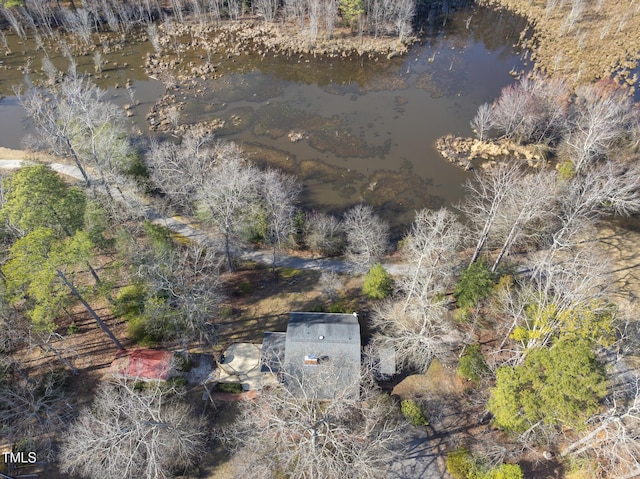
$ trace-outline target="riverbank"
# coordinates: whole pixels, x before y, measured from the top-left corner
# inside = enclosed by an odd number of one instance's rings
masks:
[[[311,58],[342,59],[346,61],[364,58],[375,61],[405,54],[417,38],[411,37],[402,40],[396,37],[386,36],[375,37],[367,35],[356,35],[346,28],[336,28],[331,37],[319,34],[312,40],[306,31],[293,24],[286,23],[274,24],[255,19],[244,20],[221,22],[215,25],[191,22],[162,24],[157,28],[158,35],[155,54],[148,55],[145,64],[145,68],[148,74],[155,77],[160,77],[169,69],[173,69],[177,82],[183,82],[191,78],[215,75],[221,63],[226,61],[235,62],[236,57],[252,55],[262,58],[286,56],[299,63],[307,61]],[[196,55],[202,61],[199,66],[195,62],[182,60]]]
[[[548,76],[563,76],[574,85],[592,82],[600,78],[613,77],[635,89],[638,85],[637,70],[640,57],[640,6],[631,2],[615,2],[600,0],[589,1],[577,0],[572,2],[553,0],[477,0],[482,4],[490,5],[496,8],[505,8],[528,19],[531,31],[522,32],[521,39],[522,45],[530,51],[528,60],[534,63],[536,69]]]
[[[177,90],[201,97],[206,89],[201,82],[219,79],[230,72],[254,68],[261,63],[281,57],[292,63],[303,64],[313,61],[370,62],[387,62],[394,57],[404,55],[416,40],[412,37],[401,40],[395,37],[385,36],[377,37],[353,34],[350,29],[336,28],[332,36],[318,35],[312,43],[307,32],[294,25],[286,23],[275,24],[256,19],[222,22],[215,25],[191,22],[162,24],[157,27],[158,34],[155,51],[146,55],[144,70],[149,77],[162,81],[166,87],[165,95],[157,101],[147,117],[150,130],[181,136],[189,126],[180,123],[176,120],[184,106],[176,96]],[[211,132],[224,128],[226,123],[242,122],[242,118],[231,118],[227,121],[215,118],[201,122],[197,126]]]

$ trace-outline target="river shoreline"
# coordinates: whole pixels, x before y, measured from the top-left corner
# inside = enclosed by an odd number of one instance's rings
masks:
[[[523,31],[520,39],[522,46],[529,51],[528,60],[534,64],[535,69],[548,76],[557,76],[566,78],[571,84],[575,85],[592,82],[602,78],[612,77],[622,84],[627,84],[633,92],[638,86],[638,62],[640,58],[640,8],[621,2],[554,2],[543,0],[478,0],[479,4],[506,9],[527,19],[530,25],[530,31]]]

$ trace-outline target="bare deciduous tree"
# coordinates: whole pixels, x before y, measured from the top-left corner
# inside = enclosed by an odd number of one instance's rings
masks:
[[[259,186],[260,174],[256,167],[247,160],[238,146],[231,143],[220,145],[216,162],[215,176],[205,177],[202,189],[197,194],[200,213],[204,220],[216,226],[218,230],[224,237],[224,246],[228,267],[232,272],[235,268],[233,262],[231,243],[233,237],[237,234],[245,220],[247,211],[252,203],[256,201]]]
[[[149,384],[137,392],[133,382],[120,381],[116,383],[104,383],[98,391],[91,408],[85,409],[66,433],[61,450],[60,462],[63,471],[97,479],[169,478],[174,470],[187,467],[195,462],[202,449],[204,435],[201,422],[195,419],[187,405],[179,401],[176,390],[159,383]]]
[[[91,184],[87,168],[92,167],[96,169],[100,178],[108,188],[111,173],[126,169],[128,157],[131,152],[129,142],[124,130],[125,118],[123,111],[103,98],[107,94],[85,79],[71,76],[48,90],[32,89],[19,99],[35,123],[42,144],[58,156],[71,157],[80,171],[87,185]]]
[[[399,280],[400,294],[380,306],[372,318],[372,323],[377,332],[373,342],[379,347],[391,348],[395,351],[397,364],[402,367],[423,372],[427,370],[433,358],[442,356],[453,348],[459,340],[447,320],[447,299],[443,294],[451,279],[453,260],[460,243],[461,227],[454,215],[445,209],[435,212],[425,210],[419,211],[410,232],[404,240],[403,255],[409,264],[409,272]]]
[[[399,37],[400,41],[403,41],[410,36],[413,30],[412,22],[415,14],[415,0],[397,0],[396,5],[394,19],[394,23],[398,37]]]
[[[496,221],[498,225],[496,229],[500,230],[497,235],[502,242],[502,246],[491,269],[494,273],[502,260],[512,247],[518,244],[531,241],[538,242],[550,228],[553,218],[554,208],[557,192],[555,171],[541,170],[535,173],[522,176],[511,186],[510,191]]]
[[[255,5],[256,11],[258,15],[263,17],[267,22],[273,22],[276,16],[279,2],[275,0],[258,0]]]
[[[484,141],[487,133],[492,127],[493,118],[492,117],[492,106],[488,103],[483,103],[478,109],[476,114],[470,123],[471,128],[473,129],[479,141]]]
[[[606,215],[629,215],[640,211],[640,190],[638,186],[640,179],[640,169],[635,165],[625,165],[610,160],[601,164],[592,166],[578,174],[564,184],[559,194],[559,225],[553,233],[550,248],[551,252],[574,245],[584,230],[590,228],[600,218]]]
[[[54,439],[64,428],[72,410],[67,404],[67,400],[63,391],[64,378],[57,373],[46,373],[38,377],[30,377],[13,362],[11,358],[0,354],[0,386],[2,390],[0,397],[0,421],[3,426],[3,437],[9,440],[10,444],[27,441],[31,450],[37,450],[39,460],[52,460],[55,454]]]
[[[12,8],[8,8],[3,5],[0,10],[11,26],[17,35],[22,39],[26,39],[26,33],[20,17]]]
[[[344,284],[342,280],[337,273],[330,271],[325,270],[321,273],[318,285],[321,291],[326,297],[329,300],[333,302],[337,299],[344,288]]]
[[[459,342],[451,325],[446,319],[447,309],[447,300],[433,297],[431,301],[423,306],[417,301],[413,301],[405,306],[403,299],[389,301],[376,306],[376,310],[372,316],[371,323],[377,332],[372,341],[376,348],[394,350],[398,369],[403,369],[425,373],[434,358],[442,358],[456,347]]]
[[[68,32],[78,35],[85,45],[89,45],[91,42],[91,37],[93,25],[92,24],[89,12],[83,8],[79,8],[74,11],[64,9],[62,12],[62,17],[65,28]]]
[[[362,386],[360,399],[352,399],[349,394],[341,395],[339,390],[335,397],[328,400],[319,399],[314,388],[295,388],[305,394],[301,398],[284,387],[264,389],[256,400],[242,403],[240,415],[235,424],[223,433],[223,437],[235,451],[235,455],[242,463],[242,474],[255,478],[264,478],[284,475],[292,479],[322,478],[327,479],[384,477],[392,456],[392,448],[402,437],[402,426],[399,422],[395,406],[389,397],[378,392],[368,383]],[[326,382],[332,384],[336,381],[330,364],[326,363],[321,366],[326,369]]]
[[[273,248],[273,260],[272,265],[275,269],[277,251],[293,232],[293,221],[295,210],[295,203],[300,191],[300,187],[294,177],[269,168],[261,174],[261,183],[259,187],[262,205],[265,210],[267,218],[267,239]]]
[[[565,147],[569,152],[569,158],[573,163],[576,171],[581,172],[587,166],[606,155],[615,142],[628,135],[637,121],[632,106],[632,100],[624,90],[605,82],[599,84],[582,86],[577,89],[570,122],[570,131],[565,140]]]
[[[149,23],[146,28],[147,34],[150,41],[157,55],[161,55],[162,51],[162,46],[159,35],[158,30],[156,25],[152,23]]]
[[[560,133],[565,127],[565,122],[568,111],[568,90],[565,83],[561,80],[548,80],[538,75],[531,77],[525,77],[517,84],[503,88],[500,96],[493,106],[492,117],[492,126],[503,132],[505,137],[514,139],[519,142],[548,143],[556,141]]]
[[[227,0],[228,13],[231,19],[233,20],[237,20],[242,12],[242,2],[239,0]]]
[[[596,473],[601,473],[603,477],[612,477],[630,479],[640,474],[640,378],[637,376],[624,385],[623,391],[617,391],[607,399],[608,409],[603,413],[597,415],[589,420],[590,427],[586,433],[576,440],[567,445],[561,452],[561,456],[585,456],[591,458],[598,466]]]
[[[328,38],[332,38],[335,24],[338,14],[338,1],[334,0],[323,0],[322,5],[322,18],[324,19],[325,31]]]
[[[151,291],[154,297],[167,298],[161,304],[155,303],[157,314],[153,321],[148,321],[151,328],[148,333],[159,337],[166,336],[180,339],[185,347],[190,340],[206,341],[211,344],[216,340],[211,320],[222,298],[219,283],[219,268],[221,262],[212,249],[195,244],[179,250],[171,250],[149,255],[141,259],[137,275],[151,285]]]
[[[304,28],[304,24],[306,15],[306,9],[307,7],[306,0],[284,0],[284,5],[285,13],[288,18],[294,18],[298,25],[301,30]]]
[[[232,142],[212,142],[212,137],[204,131],[193,131],[185,136],[181,145],[173,145],[166,143],[154,146],[147,157],[151,167],[151,178],[167,195],[173,204],[190,213],[196,211],[207,222],[215,226],[224,239],[224,248],[229,269],[234,270],[232,254],[232,240],[239,232],[249,216],[251,206],[258,202],[261,173],[253,164],[248,161],[240,148]]]
[[[377,262],[385,252],[388,246],[388,225],[375,214],[371,206],[362,204],[358,204],[346,212],[343,219],[343,227],[345,232],[347,244],[346,257],[359,268],[364,270]]]
[[[410,303],[416,299],[423,304],[429,303],[434,294],[445,290],[451,280],[454,260],[461,243],[462,227],[453,213],[443,208],[436,212],[424,209],[417,212],[412,228],[403,241],[402,255],[409,265],[408,273],[400,279],[401,289],[405,295],[404,308],[408,308]]]
[[[322,0],[307,0],[308,25],[307,32],[309,46],[312,47],[314,46],[317,40],[319,28],[320,19],[322,12]]]
[[[472,226],[473,237],[477,238],[476,245],[469,264],[473,264],[478,258],[492,231],[499,212],[509,194],[511,186],[525,174],[516,162],[503,163],[494,168],[489,169],[485,174],[475,173],[473,179],[464,185],[467,192],[467,199],[458,207],[468,218]]]
[[[307,246],[312,252],[317,253],[323,256],[334,256],[340,254],[344,246],[344,237],[341,223],[336,217],[315,211],[311,211],[306,214],[305,223],[306,234],[305,239]]]
[[[217,157],[223,154],[226,147],[226,143],[214,142],[211,135],[202,130],[189,130],[179,145],[170,142],[154,143],[146,157],[150,170],[151,180],[166,194],[173,205],[190,214],[195,212],[195,204],[197,193],[203,186],[205,178],[215,176],[214,171],[216,164]]]

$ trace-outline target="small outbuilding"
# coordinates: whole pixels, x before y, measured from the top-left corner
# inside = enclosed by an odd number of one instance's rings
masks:
[[[178,375],[175,365],[174,352],[162,350],[146,349],[135,349],[131,350],[118,351],[114,360],[111,364],[111,372],[116,377],[146,381],[164,381]]]

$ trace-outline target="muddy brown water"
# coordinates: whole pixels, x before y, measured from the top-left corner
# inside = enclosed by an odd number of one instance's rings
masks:
[[[501,88],[513,82],[512,72],[524,69],[516,43],[526,23],[517,17],[487,8],[473,7],[453,13],[444,21],[430,22],[421,40],[402,58],[373,60],[355,55],[345,59],[317,59],[312,56],[301,57],[245,55],[229,60],[220,57],[223,74],[216,79],[200,80],[195,88],[178,90],[177,100],[181,102],[180,123],[192,123],[219,118],[225,122],[217,137],[238,141],[258,163],[275,165],[297,175],[304,185],[301,201],[304,207],[338,213],[360,201],[368,202],[398,229],[410,222],[416,209],[454,204],[463,196],[462,185],[469,175],[441,159],[433,146],[435,139],[448,133],[471,135],[469,123],[479,105],[496,97]],[[131,102],[130,93],[122,86],[128,81],[138,103],[132,121],[136,128],[146,133],[145,115],[164,92],[162,85],[146,76],[140,65],[150,49],[148,42],[132,42],[122,49],[104,54],[108,61],[98,85],[108,89],[109,97],[121,105]],[[34,52],[32,41],[22,42],[8,34],[13,54],[1,58],[0,92],[7,96],[0,101],[0,145],[18,149],[29,128],[18,101],[11,93],[11,87],[23,81],[25,73],[17,69],[30,59],[31,76],[39,74],[42,51]],[[93,72],[92,52],[76,57],[79,71]],[[53,63],[61,69],[68,69],[68,61],[60,52],[49,52]],[[291,132],[300,134],[302,140],[291,142]],[[195,52],[192,58],[184,57],[184,62],[198,59]]]

